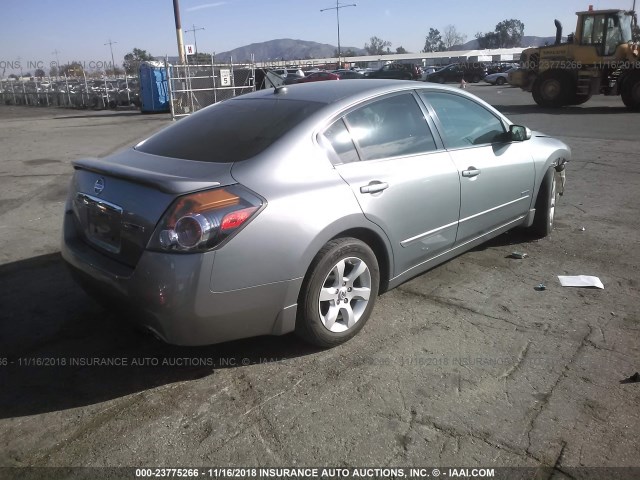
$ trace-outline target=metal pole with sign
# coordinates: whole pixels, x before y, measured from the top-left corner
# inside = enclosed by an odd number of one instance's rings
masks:
[[[177,38],[179,58],[180,64],[182,65],[185,63],[183,35],[181,26],[181,22],[179,4],[179,0],[173,0],[174,12],[175,25]]]
[[[196,31],[200,30],[204,30],[204,27],[200,27],[198,28],[194,25],[192,25],[192,29],[186,30],[185,29],[185,33],[190,32],[192,32],[194,36],[195,53],[196,57],[196,64],[198,64],[198,60],[197,51],[198,53],[197,46],[197,42]]]

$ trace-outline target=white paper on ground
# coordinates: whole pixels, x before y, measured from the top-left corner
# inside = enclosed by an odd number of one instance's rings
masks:
[[[575,276],[558,276],[559,281],[563,287],[593,287],[597,288],[604,289],[604,286],[599,278],[594,276],[580,275]]]

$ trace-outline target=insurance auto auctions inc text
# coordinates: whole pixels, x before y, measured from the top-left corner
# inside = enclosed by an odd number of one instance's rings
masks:
[[[440,477],[463,478],[495,478],[495,469],[471,468],[446,468],[441,470],[437,468],[210,468],[203,472],[205,477],[212,478],[246,478],[257,479],[280,478],[294,478],[298,479],[313,478],[323,478],[327,479],[340,478],[369,478],[374,479],[417,478],[436,478]],[[136,477],[145,476],[139,475],[137,470]]]

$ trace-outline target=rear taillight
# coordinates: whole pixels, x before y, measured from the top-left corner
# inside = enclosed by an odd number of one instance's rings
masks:
[[[177,198],[164,215],[152,237],[148,247],[153,250],[190,253],[206,251],[217,247],[241,230],[258,212],[263,204],[262,199],[248,190],[238,185],[220,188],[190,194]]]

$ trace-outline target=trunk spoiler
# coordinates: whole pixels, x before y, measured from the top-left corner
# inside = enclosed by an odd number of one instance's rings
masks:
[[[98,174],[117,178],[148,186],[165,193],[178,194],[237,183],[230,173],[233,163],[217,163],[199,162],[149,155],[131,149],[120,154],[103,159],[89,158],[71,161],[75,170],[86,170]],[[186,176],[184,172],[190,172]]]

